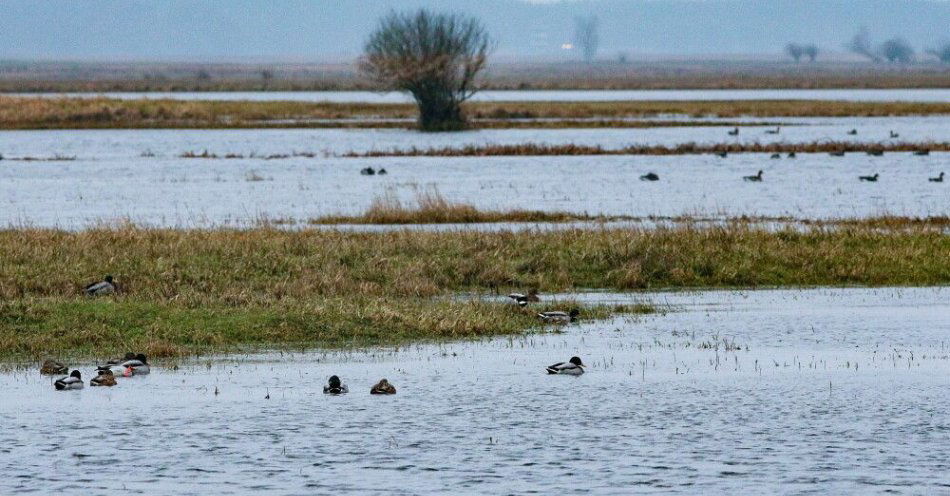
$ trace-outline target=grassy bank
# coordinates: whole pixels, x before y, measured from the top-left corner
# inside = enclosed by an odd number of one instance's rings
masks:
[[[20,229],[0,233],[0,357],[52,354],[103,355],[137,348],[158,356],[214,351],[234,351],[248,345],[307,347],[394,344],[415,340],[480,336],[518,332],[538,325],[531,315],[509,305],[449,299],[456,292],[487,293],[534,287],[545,293],[591,287],[619,289],[837,285],[933,285],[950,283],[950,237],[928,229],[891,230],[861,226],[795,231],[769,232],[738,224],[719,228],[639,230],[576,230],[520,233],[424,232],[354,233],[260,229],[241,231],[106,229],[72,232]],[[105,273],[113,273],[123,289],[117,296],[92,300],[78,295],[82,284]],[[588,308],[585,318],[603,316],[617,309]]]
[[[407,127],[417,115],[415,106],[407,104],[374,104],[236,101],[128,100],[97,98],[45,98],[0,96],[0,129],[214,128]],[[497,128],[552,127],[602,127],[610,125],[626,127],[643,127],[661,125],[665,123],[624,122],[619,119],[673,115],[764,118],[785,117],[883,116],[896,115],[950,115],[950,103],[802,101],[745,101],[666,102],[662,101],[587,102],[473,102],[466,105],[465,111],[476,120],[476,126]],[[554,121],[526,121],[522,119],[550,119]],[[732,126],[739,123],[727,122],[715,124]],[[671,125],[683,125],[667,121]]]
[[[629,155],[672,155],[734,153],[794,153],[903,152],[925,151],[944,152],[950,151],[950,142],[931,142],[917,143],[901,142],[879,143],[862,143],[839,141],[818,141],[807,143],[786,143],[782,142],[762,143],[718,143],[708,144],[686,143],[674,146],[656,145],[634,145],[617,148],[609,148],[598,145],[587,145],[571,144],[555,145],[532,143],[493,145],[468,145],[457,147],[425,148],[412,148],[384,150],[374,150],[363,152],[349,152],[342,155],[349,158],[384,157],[477,157],[510,156]]]

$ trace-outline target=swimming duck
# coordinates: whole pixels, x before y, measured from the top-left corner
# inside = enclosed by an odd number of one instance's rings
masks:
[[[928,156],[930,152],[929,149],[922,149],[914,152],[914,155],[917,156]]]
[[[831,156],[837,157],[841,157],[845,156],[845,152],[843,151],[833,151],[828,153]]]
[[[115,365],[99,368],[100,370],[104,369],[108,369],[115,374],[125,377],[130,377],[140,375],[146,375],[150,373],[150,367],[147,362],[146,356],[140,353],[135,355],[133,359],[127,360]]]
[[[796,152],[793,151],[788,153],[787,158],[796,158]]]
[[[898,138],[900,135],[892,130],[891,130],[889,134],[890,138]]]
[[[387,395],[396,394],[396,388],[393,386],[385,379],[382,379],[376,384],[371,388],[370,394],[377,395]]]
[[[781,154],[779,153],[773,153],[770,158],[773,159],[779,159],[781,158]]]
[[[639,179],[642,181],[655,181],[659,180],[659,176],[653,172],[649,172],[649,173],[640,176]]]
[[[944,172],[940,172],[940,174],[936,177],[928,178],[928,182],[942,183],[944,179]]]
[[[377,173],[379,175],[386,175],[387,173],[386,169],[381,167]]]
[[[849,131],[846,133],[849,135],[857,135],[858,133],[856,129],[853,129]]]
[[[879,149],[875,149],[873,150],[869,150],[868,149],[867,154],[871,156],[882,156],[884,155],[884,151]]]
[[[561,362],[548,366],[546,370],[548,374],[552,374],[573,375],[578,376],[583,374],[585,365],[584,365],[579,357],[576,356],[571,358],[568,362]]]
[[[56,390],[73,390],[82,389],[84,386],[79,370],[74,370],[69,376],[58,379],[53,383]]]
[[[543,321],[547,323],[566,324],[576,320],[579,314],[579,310],[576,308],[570,310],[570,312],[556,311],[550,311],[538,313],[538,317]]]
[[[737,136],[739,133],[739,129],[740,128],[736,127],[732,130],[728,131],[728,135],[733,136]]]
[[[99,369],[97,376],[90,380],[90,386],[101,386],[108,387],[115,386],[117,383],[114,375],[112,371],[108,369]]]
[[[51,375],[68,374],[69,370],[67,366],[55,360],[47,359],[43,363],[39,372],[44,375]]]
[[[726,158],[728,155],[729,154],[725,151],[722,151],[718,152],[714,152],[715,155],[721,158]]]
[[[767,134],[776,135],[780,133],[780,127],[778,126],[773,130],[766,130],[765,133]]]
[[[84,293],[88,296],[99,296],[112,294],[117,290],[117,286],[114,284],[112,275],[106,275],[103,281],[92,283],[84,287]]]
[[[338,376],[334,375],[328,379],[328,385],[324,386],[323,392],[326,394],[331,394],[335,395],[344,394],[348,392],[348,388],[342,383]]]
[[[763,178],[762,176],[764,172],[760,169],[756,175],[748,176],[743,176],[743,180],[746,181],[757,182],[761,182]]]
[[[517,293],[512,293],[507,296],[516,301],[519,306],[524,307],[530,302],[539,302],[540,299],[535,289],[531,289],[527,294]]]
[[[879,175],[880,174],[876,173],[874,175],[870,176],[859,176],[859,181],[876,182],[878,179]]]
[[[136,354],[129,352],[124,355],[124,357],[120,358],[111,359],[106,362],[106,367],[99,367],[100,369],[104,368],[108,368],[112,366],[119,365],[125,362],[136,359]]]
[[[371,167],[366,167],[362,169],[361,168],[360,173],[362,175],[375,175],[376,173],[375,169]]]

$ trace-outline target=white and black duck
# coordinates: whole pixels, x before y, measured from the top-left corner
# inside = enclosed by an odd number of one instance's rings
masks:
[[[575,308],[568,312],[558,311],[550,311],[538,313],[538,317],[543,321],[547,323],[566,324],[576,320],[579,314],[579,310]]]
[[[344,394],[348,392],[347,386],[343,384],[338,376],[334,375],[329,378],[328,383],[324,388],[323,391],[326,394],[330,394],[335,395]]]
[[[82,389],[84,386],[79,370],[74,370],[69,376],[58,379],[53,383],[56,390],[75,390]]]
[[[540,298],[535,290],[530,290],[527,294],[519,293],[510,293],[508,297],[516,302],[519,306],[523,307],[532,302],[539,302]]]
[[[116,292],[117,286],[114,282],[112,275],[107,275],[102,281],[91,283],[84,287],[84,293],[88,296],[102,296],[112,294]]]
[[[575,375],[575,376],[583,374],[585,366],[579,357],[576,356],[571,358],[568,362],[562,362],[556,363],[547,367],[546,370],[548,374],[571,375]]]

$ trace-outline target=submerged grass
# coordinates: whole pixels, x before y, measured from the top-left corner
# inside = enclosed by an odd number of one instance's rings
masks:
[[[344,103],[276,101],[210,101],[160,99],[58,98],[16,97],[4,96],[0,98],[0,129],[213,128],[245,128],[410,127],[417,116],[416,106],[408,104]],[[471,117],[484,120],[475,125],[496,128],[551,127],[647,127],[661,125],[684,125],[673,122],[661,123],[625,122],[621,119],[680,115],[700,117],[812,117],[942,115],[950,114],[950,103],[753,100],[749,101],[631,101],[609,102],[472,102],[465,105],[465,112]],[[700,125],[740,125],[734,122],[721,123],[700,123]]]
[[[950,237],[931,230],[851,226],[772,232],[736,224],[712,228],[600,229],[547,232],[421,232],[351,233],[331,231],[141,229],[132,227],[71,232],[43,229],[17,229],[0,232],[0,356],[38,356],[46,354],[104,355],[136,349],[161,357],[201,352],[238,351],[246,346],[326,347],[395,344],[416,340],[470,337],[519,332],[539,325],[530,313],[509,304],[453,298],[459,292],[486,294],[533,287],[547,293],[585,288],[616,289],[840,285],[934,285],[950,283]],[[122,291],[114,297],[91,299],[80,296],[81,285],[105,273],[114,273]],[[604,317],[617,308],[584,308],[584,318]],[[623,311],[652,311],[649,306]]]
[[[480,157],[503,156],[558,156],[581,155],[667,155],[745,153],[794,153],[901,152],[933,151],[938,152],[950,151],[950,142],[926,142],[918,143],[902,142],[880,143],[863,143],[839,141],[817,141],[808,143],[786,143],[782,142],[762,143],[717,143],[707,144],[685,143],[674,146],[658,145],[633,145],[617,148],[609,148],[598,145],[564,144],[556,145],[540,143],[469,145],[455,147],[427,148],[412,148],[384,150],[372,150],[364,152],[347,152],[341,156],[353,158],[380,157]]]

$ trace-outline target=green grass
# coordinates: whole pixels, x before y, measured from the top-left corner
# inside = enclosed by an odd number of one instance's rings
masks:
[[[880,225],[861,225],[772,232],[735,224],[717,228],[599,229],[550,232],[419,232],[357,233],[263,229],[243,230],[99,229],[77,232],[19,229],[0,232],[0,357],[105,356],[132,350],[159,356],[236,351],[261,347],[313,348],[385,345],[427,340],[454,339],[524,332],[540,326],[531,313],[505,303],[454,298],[459,293],[485,295],[535,288],[547,293],[597,288],[625,291],[674,288],[881,285],[941,285],[950,283],[950,238],[938,230]],[[116,296],[93,299],[80,296],[82,285],[107,273],[114,274],[123,291]],[[583,318],[601,318],[618,311],[649,312],[652,308],[585,307]],[[538,309],[568,308],[573,302],[540,305]]]

